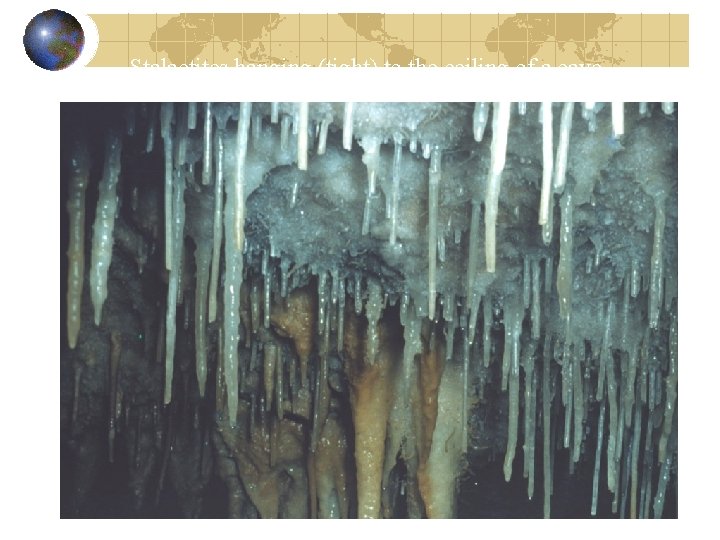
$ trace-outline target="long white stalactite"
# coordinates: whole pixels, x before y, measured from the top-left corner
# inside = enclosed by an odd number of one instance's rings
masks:
[[[68,271],[67,308],[67,336],[69,347],[75,349],[82,319],[81,315],[85,259],[84,253],[85,233],[85,195],[89,180],[90,164],[90,157],[86,146],[78,143],[73,149],[71,160],[71,173],[67,206],[69,218]]]
[[[551,203],[551,193],[553,170],[553,125],[552,102],[542,102],[540,112],[541,116],[540,120],[542,125],[542,143],[543,169],[538,224],[544,226],[548,223]]]
[[[566,173],[569,143],[574,107],[574,102],[566,102],[563,106],[561,117],[560,130],[556,157],[554,165],[553,190],[558,193],[562,192],[564,188],[566,180]]]
[[[570,190],[566,190],[561,199],[560,251],[557,273],[557,290],[559,301],[559,311],[561,319],[565,320],[570,318],[572,307],[573,255],[573,198]]]
[[[161,136],[163,140],[164,148],[165,171],[164,192],[164,215],[165,219],[164,223],[165,255],[165,266],[167,270],[171,270],[173,258],[172,206],[172,196],[173,184],[172,180],[173,172],[173,141],[171,132],[171,128],[174,112],[174,105],[171,103],[162,103],[160,107],[160,116]]]
[[[216,136],[215,148],[216,174],[215,183],[213,223],[213,246],[209,292],[208,311],[208,321],[211,323],[216,320],[217,312],[217,306],[218,286],[220,263],[220,255],[223,234],[222,225],[223,192],[224,186],[223,169],[224,151],[223,132],[218,132]]]
[[[429,317],[432,321],[435,316],[437,285],[436,281],[437,255],[438,202],[438,191],[442,176],[441,167],[442,154],[440,148],[436,148],[432,150],[430,158],[429,183],[428,216],[428,283]]]
[[[172,267],[170,271],[166,304],[165,359],[165,379],[164,402],[167,406],[172,400],[172,385],[174,370],[174,361],[176,341],[176,311],[181,288],[181,275],[183,271],[183,254],[185,215],[184,193],[185,189],[185,171],[180,160],[174,171],[175,180],[173,188],[173,199],[172,203],[173,213],[172,225],[173,237],[172,251],[173,255]]]
[[[650,267],[649,305],[648,309],[649,317],[649,324],[651,328],[656,328],[658,324],[662,302],[664,266],[663,261],[663,243],[666,218],[665,203],[665,197],[661,195],[656,198],[655,205],[655,214],[653,246]]]
[[[491,146],[491,163],[487,179],[485,203],[485,236],[486,264],[488,273],[494,273],[496,265],[496,227],[499,197],[502,180],[502,175],[505,165],[511,106],[510,102],[498,102],[493,104],[493,136]]]
[[[117,200],[116,190],[121,168],[122,141],[117,134],[111,133],[106,143],[106,154],[103,175],[98,188],[99,192],[96,214],[93,230],[93,237],[91,257],[90,288],[90,294],[94,309],[94,321],[96,325],[100,325],[103,305],[108,294],[108,273],[111,262],[114,239],[113,234],[117,210]]]

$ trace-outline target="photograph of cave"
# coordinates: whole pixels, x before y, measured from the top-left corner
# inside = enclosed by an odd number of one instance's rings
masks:
[[[634,102],[318,103],[61,103],[60,286],[60,515],[64,518],[676,518],[678,514],[678,104]]]

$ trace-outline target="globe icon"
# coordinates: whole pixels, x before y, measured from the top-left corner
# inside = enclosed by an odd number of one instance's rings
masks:
[[[36,65],[44,69],[54,71],[65,69],[75,62],[81,53],[85,42],[85,38],[83,30],[77,19],[64,11],[53,9],[37,14],[27,25],[23,41],[27,55]]]

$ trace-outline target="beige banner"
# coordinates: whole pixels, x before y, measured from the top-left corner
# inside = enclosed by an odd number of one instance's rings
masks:
[[[526,14],[383,14],[361,13],[333,14],[203,14],[91,14],[99,29],[99,45],[90,67],[459,67],[689,67],[689,16],[685,14],[536,13]]]

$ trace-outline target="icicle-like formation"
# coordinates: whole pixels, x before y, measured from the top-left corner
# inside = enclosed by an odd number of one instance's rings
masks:
[[[98,188],[99,193],[98,202],[93,230],[90,273],[90,290],[94,311],[94,322],[98,326],[101,322],[103,305],[108,293],[107,289],[108,273],[112,258],[113,234],[118,201],[116,191],[121,165],[122,141],[115,133],[109,135],[106,144],[106,154],[103,175]]]
[[[211,250],[212,246],[207,242],[200,242],[195,251],[196,277],[195,312],[195,341],[196,363],[196,373],[200,395],[204,398],[207,376],[207,361],[206,330],[208,285],[211,262]]]
[[[225,206],[225,267],[223,305],[224,309],[223,320],[223,369],[227,394],[228,412],[231,425],[235,424],[237,416],[238,400],[238,350],[240,315],[240,291],[242,283],[243,265],[242,245],[239,247],[232,233],[236,220],[235,216],[237,191],[231,182],[225,182],[226,201]]]
[[[365,308],[367,320],[368,320],[367,336],[366,359],[367,363],[371,365],[375,363],[379,345],[378,326],[383,307],[382,291],[379,283],[374,280],[369,280],[367,285],[368,297]]]
[[[543,408],[543,471],[544,493],[544,518],[550,518],[551,504],[551,497],[553,489],[553,482],[551,470],[551,423],[551,414],[552,398],[550,386],[551,368],[550,364],[552,359],[551,354],[550,336],[546,334],[543,349],[543,388],[542,392]]]
[[[327,138],[328,128],[332,121],[332,117],[328,118],[325,118],[321,121],[320,126],[318,140],[317,151],[317,155],[324,155],[326,151]]]
[[[675,109],[675,105],[674,102],[662,102],[662,110],[664,114],[669,115],[673,114]]]
[[[668,374],[665,379],[666,385],[663,425],[659,445],[659,461],[664,463],[668,446],[668,442],[673,426],[673,420],[677,397],[677,391],[678,373],[677,368],[678,338],[677,319],[674,315],[670,325],[669,348],[669,363]]]
[[[522,290],[523,306],[526,310],[530,305],[531,278],[530,273],[530,261],[528,257],[524,255],[523,260],[522,285],[523,289]]]
[[[256,111],[251,115],[250,129],[253,148],[257,148],[258,144],[259,144],[262,132],[263,117],[261,113]]]
[[[579,351],[575,350],[572,357],[573,363],[572,375],[573,381],[573,398],[574,434],[572,454],[572,462],[576,463],[579,461],[583,436],[583,421],[585,414],[584,408],[585,406],[585,397],[583,389],[583,377],[581,360]]]
[[[298,106],[297,147],[297,154],[298,168],[301,170],[307,170],[308,156],[307,157],[308,145],[308,126],[309,102],[300,102]]]
[[[543,139],[542,143],[543,153],[543,172],[538,225],[545,225],[548,223],[551,200],[551,192],[553,172],[553,125],[552,102],[543,102],[541,106],[541,118]]]
[[[657,328],[660,312],[662,305],[664,264],[663,259],[663,247],[666,216],[665,205],[665,198],[660,196],[655,199],[655,215],[653,248],[650,267],[651,276],[650,277],[649,300],[648,314],[650,328]]]
[[[263,327],[267,329],[270,327],[270,310],[271,302],[272,280],[272,269],[269,262],[267,249],[263,253],[262,267],[263,281]]]
[[[662,462],[655,499],[653,505],[653,517],[656,519],[661,518],[663,511],[665,498],[665,494],[671,471],[674,459],[674,452],[670,451],[665,457]]]
[[[601,459],[601,455],[603,443],[604,428],[605,410],[606,407],[604,399],[600,403],[600,408],[598,424],[597,439],[593,480],[593,486],[591,510],[591,516],[595,516],[597,511],[598,492],[599,484]]]
[[[572,308],[573,253],[573,198],[570,190],[566,190],[561,199],[560,251],[557,274],[557,289],[559,301],[559,313],[562,320],[569,319]]]
[[[477,310],[479,306],[479,298],[478,293],[475,289],[475,283],[477,278],[477,274],[479,251],[480,203],[474,199],[472,202],[470,227],[468,243],[468,258],[466,288],[466,295],[467,301],[471,310],[471,315],[469,325],[470,330],[468,336],[470,343],[473,341]]]
[[[485,242],[487,270],[490,274],[495,272],[496,242],[496,233],[495,235],[499,197],[502,179],[502,173],[505,165],[511,106],[510,102],[498,102],[493,104],[493,136],[491,146],[491,164],[489,169],[486,187],[485,208]]]
[[[362,311],[363,307],[362,298],[362,274],[357,271],[354,275],[354,302],[355,312],[358,316]]]
[[[636,402],[634,409],[632,450],[631,463],[631,487],[630,518],[633,519],[637,517],[637,502],[638,482],[639,478],[638,474],[639,454],[640,441],[642,428],[641,423],[642,417],[640,404]]]
[[[611,103],[611,112],[612,124],[613,136],[617,138],[624,135],[624,102],[615,102],[615,101]]]
[[[438,217],[438,198],[439,184],[442,176],[441,167],[442,153],[440,149],[436,147],[433,150],[431,155],[429,177],[429,188],[428,211],[429,216],[428,225],[428,279],[429,311],[428,316],[430,320],[434,320],[435,316],[436,292],[437,239]]]
[[[245,198],[245,164],[247,152],[248,132],[252,108],[252,104],[248,102],[244,102],[239,107],[236,158],[235,199],[236,206],[234,228],[235,240],[237,249],[242,253],[244,246]]]
[[[648,103],[646,102],[639,102],[638,106],[638,111],[640,116],[642,117],[647,116],[649,115],[648,110]]]
[[[281,152],[286,152],[288,149],[288,147],[291,123],[291,117],[287,115],[283,115],[281,122],[280,137],[280,146]]]
[[[527,109],[527,102],[518,102],[517,105],[518,110],[518,114],[521,116],[525,116]]]
[[[90,164],[90,159],[86,145],[77,144],[73,149],[71,160],[71,172],[67,208],[69,219],[68,272],[67,308],[67,336],[69,347],[74,350],[81,324],[82,293],[84,278],[84,243],[85,221],[85,194],[88,183]]]
[[[612,351],[612,340],[610,337],[605,344],[601,355],[605,355],[604,366],[605,364],[605,376],[607,380],[607,394],[609,405],[609,429],[607,455],[608,489],[615,494],[617,488],[616,483],[616,463],[615,459],[617,435],[618,417],[618,407],[617,384],[615,374],[614,361]],[[614,300],[610,300],[608,307],[608,327],[615,318],[615,305]],[[606,335],[611,335],[607,330]]]
[[[572,119],[574,108],[574,102],[566,102],[563,106],[561,117],[560,130],[556,158],[554,168],[553,188],[555,192],[560,193],[563,191],[565,184],[568,150],[569,146],[570,133],[572,125]]]
[[[588,122],[588,131],[593,134],[596,130],[596,123],[595,102],[585,102],[583,105],[582,114],[583,118]]]
[[[396,245],[397,231],[398,210],[400,186],[400,177],[401,169],[403,144],[402,135],[396,134],[394,137],[394,146],[392,186],[391,211],[390,215],[391,225],[391,229],[389,241],[390,245]]]
[[[279,115],[279,102],[273,102],[271,103],[270,114],[270,119],[271,123],[276,124],[278,123]]]
[[[491,347],[492,310],[490,297],[487,294],[483,299],[483,365],[486,369],[489,367]]]
[[[344,326],[345,304],[345,279],[339,279],[335,277],[333,279],[337,281],[338,287],[337,327],[337,351],[342,351],[344,343]]]
[[[185,183],[184,172],[177,168],[173,192],[172,208],[174,213],[172,222],[173,238],[173,246],[172,251],[173,255],[172,268],[169,276],[166,317],[165,372],[165,380],[164,403],[169,404],[172,398],[172,386],[175,345],[176,341],[176,313],[179,294],[181,276],[183,272],[183,256],[185,209],[184,199]]]
[[[532,339],[539,339],[540,335],[541,311],[540,282],[540,263],[538,259],[533,259],[531,262],[532,286],[532,296],[531,319],[531,323],[532,327],[531,332]]]
[[[473,132],[475,141],[479,142],[482,141],[487,123],[489,108],[489,104],[485,102],[476,102],[473,117]]]
[[[223,170],[224,146],[222,134],[218,130],[215,143],[216,152],[215,156],[216,166],[215,195],[213,230],[213,245],[212,262],[209,295],[208,312],[208,321],[211,323],[216,320],[217,312],[217,303],[220,256],[222,237],[222,216],[223,194],[224,185],[223,178]]]
[[[204,185],[209,185],[212,174],[212,123],[213,125],[211,103],[207,102],[205,104],[204,126],[203,135],[203,160],[202,183]]]
[[[463,371],[462,378],[463,388],[462,405],[461,424],[462,428],[461,443],[461,452],[466,455],[468,447],[468,422],[469,400],[469,373],[470,351],[470,342],[467,336],[462,339],[463,353]]]
[[[512,474],[512,466],[516,451],[519,410],[519,340],[522,327],[522,314],[524,310],[520,305],[512,304],[506,304],[505,309],[506,333],[506,355],[509,348],[510,355],[509,370],[509,386],[508,390],[509,400],[508,431],[508,438],[504,463],[504,475],[506,483],[510,481]]]
[[[537,383],[538,377],[537,373],[534,369],[534,358],[531,350],[529,361],[529,369],[533,372],[529,382],[530,388],[529,398],[526,402],[526,429],[525,433],[526,441],[526,450],[528,489],[527,488],[528,499],[532,499],[534,495],[535,465],[536,412],[537,392]]]
[[[150,106],[148,112],[148,129],[146,139],[146,147],[145,152],[148,154],[152,153],[154,149],[155,129],[155,121],[156,116],[155,111],[156,110],[154,106]]]
[[[188,109],[187,126],[189,130],[195,129],[197,124],[197,102],[188,102]]]
[[[376,192],[377,170],[379,166],[379,162],[380,140],[375,136],[367,136],[362,138],[361,145],[364,151],[362,159],[367,169],[367,178],[368,180],[365,205],[364,207],[362,227],[362,235],[369,235],[370,227],[370,216],[372,201],[375,196]]]
[[[343,126],[343,148],[346,150],[352,150],[353,132],[353,110],[354,102],[346,102],[344,107]]]
[[[173,258],[172,247],[173,242],[172,225],[172,214],[173,164],[172,160],[173,152],[173,145],[171,133],[171,125],[174,113],[173,109],[174,107],[173,103],[162,103],[160,111],[161,136],[164,144],[165,173],[164,192],[165,239],[165,266],[167,270],[171,270]]]

